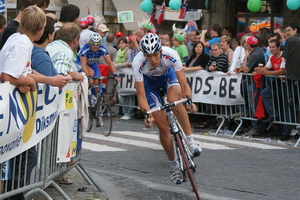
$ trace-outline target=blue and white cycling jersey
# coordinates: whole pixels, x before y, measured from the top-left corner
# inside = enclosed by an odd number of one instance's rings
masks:
[[[182,69],[182,64],[177,52],[172,49],[168,47],[162,47],[162,52],[160,64],[157,68],[152,67],[151,65],[144,56],[142,52],[140,52],[136,55],[132,64],[133,75],[135,80],[135,82],[143,81],[144,75],[150,78],[153,78],[161,76],[167,73],[168,73],[168,69],[173,66],[174,71],[178,71]]]
[[[105,46],[101,45],[99,47],[96,53],[91,50],[90,49],[89,43],[87,43],[81,48],[78,54],[77,60],[77,64],[80,64],[80,57],[86,57],[87,59],[87,65],[92,66],[95,62],[98,63],[99,58],[102,56],[109,55],[109,54]]]

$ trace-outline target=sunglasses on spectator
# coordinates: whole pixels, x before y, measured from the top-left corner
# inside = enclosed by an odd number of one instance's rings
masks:
[[[101,44],[102,43],[97,43],[91,42],[89,43],[95,46],[100,46]]]

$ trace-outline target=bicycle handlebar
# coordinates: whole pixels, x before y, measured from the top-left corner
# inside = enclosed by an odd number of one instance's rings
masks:
[[[179,104],[187,102],[187,105],[188,103],[191,107],[193,111],[194,110],[192,105],[192,101],[190,97],[191,96],[186,95],[187,98],[176,101],[172,103],[168,103],[164,105],[154,108],[153,108],[148,111],[146,111],[146,108],[143,112],[144,117],[148,123],[148,118],[149,114],[153,113],[154,112],[164,110],[170,108]]]

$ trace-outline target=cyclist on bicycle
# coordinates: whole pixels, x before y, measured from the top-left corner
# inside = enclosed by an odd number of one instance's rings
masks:
[[[102,44],[102,37],[97,33],[93,33],[91,34],[89,43],[85,44],[80,50],[78,54],[77,60],[76,62],[79,69],[78,71],[81,72],[81,71],[85,72],[87,76],[94,77],[100,77],[100,72],[98,66],[98,62],[100,57],[103,56],[111,71],[114,75],[117,75],[116,71],[115,66],[111,59],[107,50]]]
[[[191,90],[187,82],[180,59],[177,52],[167,47],[162,46],[160,38],[156,34],[148,33],[141,39],[141,51],[136,56],[132,64],[133,72],[139,105],[142,110],[149,110],[152,108],[162,105],[162,98],[160,94],[160,89],[163,88],[167,96],[168,102],[173,102],[179,100],[187,95],[191,96]],[[181,172],[179,168],[179,164],[174,152],[171,134],[169,125],[165,111],[159,111],[149,115],[148,121],[144,120],[147,127],[152,127],[154,122],[159,129],[160,137],[160,141],[166,153],[171,165],[171,179],[174,183],[178,184],[182,183],[183,180]],[[195,157],[201,154],[201,147],[196,144],[193,137],[189,120],[188,115],[183,104],[179,104],[173,108],[178,111],[178,119],[187,137],[188,145]],[[192,110],[191,105],[186,105],[186,109],[190,111]],[[194,112],[197,108],[196,105],[192,104]]]

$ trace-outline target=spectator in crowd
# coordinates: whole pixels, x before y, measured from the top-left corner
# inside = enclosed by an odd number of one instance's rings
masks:
[[[196,42],[200,41],[201,39],[201,35],[197,34],[196,37]]]
[[[212,43],[211,50],[212,52],[209,60],[205,68],[205,70],[210,71],[208,72],[215,71],[221,71],[225,73],[228,71],[228,62],[227,55],[224,54],[219,43],[214,43],[213,45]]]
[[[287,25],[285,29],[285,38],[286,40],[290,37],[294,36],[295,34],[299,33],[300,30],[298,25],[294,23],[291,23]]]
[[[78,24],[80,12],[80,10],[78,6],[71,4],[66,4],[61,8],[59,20],[56,24],[55,22],[55,32],[63,26],[63,24],[70,22],[71,23]]]
[[[300,67],[299,69],[300,58],[299,54],[300,50],[300,35],[298,32],[299,28],[296,28],[297,32],[292,36],[287,38],[286,44],[284,50],[282,57],[285,59],[286,63],[286,75],[288,86],[289,102],[292,106],[299,105],[299,95]],[[286,113],[286,121],[289,122],[293,122],[295,117],[293,112],[291,112],[291,109],[287,109],[285,115]],[[290,137],[290,133],[286,133],[284,132],[281,139],[284,140],[288,140]],[[286,31],[289,27],[291,29],[295,25],[291,25],[286,28]],[[292,30],[288,32],[295,32]]]
[[[188,50],[189,55],[192,55],[193,48],[195,43],[196,43],[196,39],[197,31],[190,31],[189,35],[188,33],[188,38],[189,40],[186,44],[186,46]]]
[[[31,64],[31,57],[33,46],[32,41],[39,40],[43,33],[46,22],[46,17],[44,11],[36,6],[29,6],[23,10],[19,20],[20,24],[18,30],[19,32],[10,36],[0,52],[0,57],[2,61],[0,65],[0,76],[1,82],[9,81],[11,84],[16,85],[20,92],[24,93],[36,91],[36,82],[49,84],[56,86],[63,87],[70,79],[62,76],[58,76],[55,78],[47,77],[37,73],[32,73]],[[12,190],[18,187],[22,187],[25,182],[29,180],[31,172],[37,161],[37,157],[35,147],[31,147],[28,151],[21,154],[15,157],[13,162],[16,167],[13,171],[13,179],[8,180],[8,190]],[[9,198],[11,200],[21,200],[25,199],[23,193],[20,193]]]
[[[31,61],[32,59],[32,66],[31,64],[32,69],[36,70],[37,72],[46,76],[54,76],[59,75],[57,71],[54,67],[48,52],[45,50],[47,45],[53,41],[54,39],[54,30],[55,32],[54,26],[55,22],[54,21],[51,17],[47,16],[46,19],[46,23],[47,21],[42,37],[38,40],[34,41],[34,46],[32,52]]]
[[[98,23],[96,26],[96,32],[99,33],[102,38],[103,45],[106,45],[106,37],[109,33],[109,30],[106,25],[102,23]]]
[[[118,43],[119,49],[117,55],[114,60],[116,68],[132,67],[131,66],[131,64],[128,60],[130,56],[131,51],[127,45],[127,39],[124,37],[123,37],[119,39]],[[120,92],[118,96],[120,104],[125,105],[127,105],[127,106],[122,107],[122,111],[123,115],[121,118],[123,120],[129,120],[133,117],[134,113],[134,108],[132,107],[128,107],[129,104],[131,106],[135,106],[135,94],[121,94]],[[130,45],[131,48],[133,45]],[[132,44],[132,40],[131,43]]]
[[[106,92],[110,98],[109,100],[110,100],[111,105],[114,105],[116,102],[117,104],[117,92],[114,86],[116,80],[108,79],[106,85]],[[117,54],[117,49],[113,47],[114,39],[115,38],[114,34],[111,34],[111,33],[107,35],[106,40],[107,43],[106,43],[105,47],[107,50],[111,61],[113,61],[115,58]],[[102,65],[108,65],[105,60],[103,55],[99,59],[99,64]],[[109,75],[110,77],[114,75],[113,74],[110,70]],[[101,73],[101,69],[100,67],[100,71]]]
[[[121,32],[117,32],[115,35],[116,41],[116,45],[115,43],[114,48],[116,48],[118,51],[119,47],[118,42],[119,39],[124,37],[124,34]]]
[[[245,42],[244,46],[246,50],[246,55],[247,62],[246,66],[240,70],[246,73],[251,73],[254,71],[255,67],[258,67],[260,63],[264,65],[265,61],[264,62],[264,57],[262,52],[258,46],[258,40],[255,36],[251,36],[246,39],[246,44]]]
[[[286,80],[282,78],[275,78],[272,84],[270,84],[266,87],[260,93],[262,97],[265,110],[269,117],[262,121],[266,123],[270,123],[275,120],[278,116],[278,108],[273,108],[273,101],[280,101],[280,98],[272,99],[275,97],[283,97],[284,100],[282,106],[284,110],[289,110],[287,101],[286,92],[282,91],[287,91]],[[259,74],[266,75],[276,76],[277,75],[284,75],[285,71],[285,61],[282,55],[282,51],[280,51],[280,44],[279,40],[275,39],[276,40],[270,40],[269,45],[270,50],[272,54],[269,60],[264,68],[257,67],[254,71]],[[286,136],[284,135],[289,135],[294,126],[288,125],[283,125],[279,124],[277,127],[277,130],[281,129],[282,137],[279,139],[285,140]]]
[[[232,40],[232,44],[231,45],[233,50],[235,50],[239,45],[240,47],[240,40],[237,38],[233,38]]]
[[[205,53],[209,55],[210,55],[211,48],[212,44],[216,43],[220,43],[220,39],[221,33],[222,30],[220,25],[218,24],[214,24],[210,27],[209,31],[210,35],[210,40],[206,41],[205,38],[205,36],[207,32],[207,30],[202,30],[201,38],[201,42],[204,44],[205,48]]]
[[[270,34],[270,39],[268,40],[275,40],[275,39],[279,41],[280,43],[280,50],[283,51],[284,49],[284,44],[283,44],[285,41],[286,40],[282,39],[281,35],[278,33],[274,33],[276,32]]]
[[[91,15],[88,11],[88,16],[86,17],[88,21],[88,29],[93,32],[95,32],[94,26],[95,18],[94,19],[93,15]],[[89,7],[88,8],[89,10]]]
[[[94,29],[94,24],[98,22],[95,22],[95,17],[94,19],[93,15],[91,15],[89,6],[87,6],[87,14],[88,14],[87,18],[89,22],[88,25],[88,29],[94,32],[96,32],[95,27]]]
[[[189,41],[188,34],[184,34],[184,44],[187,46],[187,44]],[[188,48],[189,47],[187,47],[187,48]],[[189,55],[190,55],[190,54],[189,53]]]
[[[133,35],[136,35],[137,36],[139,41],[141,41],[141,40],[143,36],[143,32],[140,30],[136,30],[138,31],[134,31]]]
[[[172,44],[171,40],[166,40],[163,45],[164,46],[172,48],[173,46],[173,42]]]
[[[259,31],[259,34],[257,35],[259,43],[258,45],[259,47],[263,52],[264,53],[266,53],[268,49],[269,44],[268,43],[270,37],[270,33],[268,28],[264,27],[263,29],[262,27]]]
[[[87,18],[82,18],[79,23],[79,24],[82,29],[81,34],[80,32],[79,47],[81,48],[90,41],[90,37],[94,32],[88,29],[88,26],[89,22]]]
[[[228,36],[225,35],[220,38],[220,42],[221,48],[224,54],[227,55],[228,59],[228,64],[230,68],[231,65],[234,51],[233,53],[233,51],[230,47],[231,43],[231,38]]]
[[[75,63],[76,57],[74,50],[75,52],[78,47],[79,43],[80,31],[81,33],[80,27],[76,24],[68,22],[67,22],[57,31],[56,32],[56,40],[47,45],[46,50],[48,51],[55,68],[59,74],[66,75],[66,74],[70,75],[73,79],[83,81],[84,77],[83,75],[79,73]]]
[[[242,68],[241,69],[242,72],[248,73],[252,73],[255,69],[260,63],[263,67],[265,63],[265,61],[263,53],[258,46],[259,41],[256,37],[252,36],[248,37],[247,36],[246,42],[244,45],[246,52],[245,56],[246,60],[246,65]],[[255,84],[251,76],[251,79],[248,75],[245,80],[242,81],[242,88],[243,94],[242,94],[245,100],[245,105],[243,106],[238,106],[239,112],[232,115],[234,117],[241,117],[250,116],[248,115],[254,116],[256,109],[254,99]],[[245,134],[245,135],[250,136],[254,135],[265,129],[264,124],[259,121],[251,121],[252,125],[251,130],[246,133]]]
[[[51,17],[54,21],[56,24],[58,21],[58,19],[56,15],[50,12],[49,12],[45,14],[47,15],[45,16],[47,16]]]
[[[182,63],[186,63],[188,61],[189,57],[188,50],[186,46],[185,46],[183,42],[184,42],[184,36],[182,34],[178,33],[174,35],[172,39],[173,47],[172,47],[178,54],[180,58]]]
[[[246,39],[250,36],[251,36],[250,34],[246,34],[241,38],[240,42],[240,46],[236,47],[235,51],[234,52],[231,65],[229,71],[227,73],[229,76],[231,73],[232,72],[236,72],[237,67],[238,69],[237,73],[239,73],[239,70],[244,66],[245,62],[245,57],[246,49],[245,51]]]
[[[272,32],[277,33],[281,36],[281,40],[280,43],[281,41],[281,46],[283,46],[284,48],[286,40],[285,35],[285,29],[282,27],[278,27],[274,28],[274,31]]]
[[[50,0],[24,0],[20,1],[20,11],[15,19],[11,22],[8,25],[5,29],[3,33],[1,42],[0,47],[1,50],[7,40],[12,34],[16,33],[20,23],[20,20],[23,10],[29,6],[33,5],[37,5],[39,7],[44,10],[49,6]]]
[[[230,26],[225,26],[222,31],[222,36],[227,36],[231,37],[232,40],[235,36],[234,32],[234,28]]]
[[[204,46],[202,42],[198,41],[199,42],[196,42],[193,49],[193,53],[190,58],[186,63],[186,67],[183,68],[184,71],[194,71],[206,69],[205,68],[210,58],[207,54],[204,53]]]
[[[6,19],[4,15],[0,14],[0,41],[1,43],[3,33],[6,27]]]

